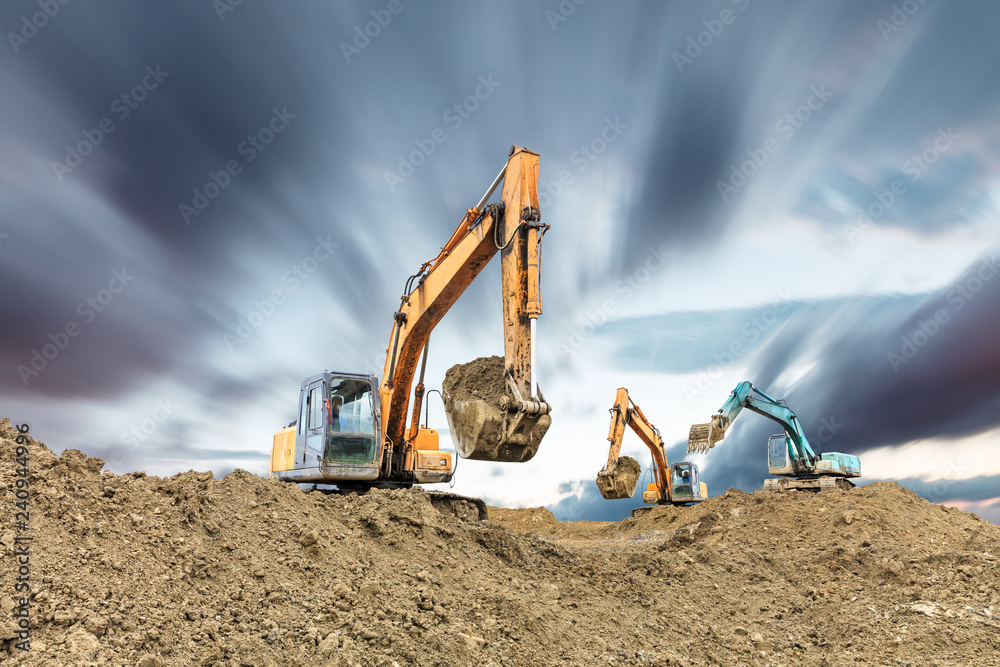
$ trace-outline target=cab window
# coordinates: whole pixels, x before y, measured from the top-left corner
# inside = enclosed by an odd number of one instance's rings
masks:
[[[308,394],[304,390],[302,393],[300,412],[297,425],[297,433],[301,435],[305,432],[307,418]]]
[[[331,389],[330,399],[332,418],[332,426],[331,431],[336,432],[374,435],[374,428],[372,394],[372,386],[367,380],[332,378],[330,383]]]
[[[321,428],[323,424],[323,410],[322,389],[320,385],[310,390],[309,395],[309,429]]]
[[[329,463],[338,464],[371,464],[375,459],[377,452],[376,432],[373,405],[373,388],[371,383],[365,379],[332,377],[330,381],[330,392],[327,400],[330,407],[331,418],[326,458]]]

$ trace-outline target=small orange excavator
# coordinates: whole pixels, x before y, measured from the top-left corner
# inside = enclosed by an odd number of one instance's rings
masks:
[[[597,474],[596,483],[604,499],[627,499],[633,497],[641,472],[641,466],[631,457],[619,457],[626,425],[631,427],[652,453],[654,481],[648,485],[642,497],[645,503],[684,505],[704,501],[708,496],[706,485],[699,481],[699,470],[697,465],[691,462],[680,462],[669,466],[660,432],[649,421],[638,406],[632,402],[626,388],[618,388],[614,406],[610,409],[611,419],[607,438],[611,443],[606,466]]]
[[[532,458],[551,422],[550,409],[535,385],[534,331],[536,318],[541,314],[539,287],[540,239],[549,226],[541,224],[538,197],[539,154],[513,145],[507,162],[477,206],[469,209],[436,258],[423,263],[406,284],[400,306],[394,314],[381,382],[370,374],[325,371],[304,379],[300,389],[298,421],[274,434],[270,470],[279,479],[299,483],[334,484],[341,489],[392,488],[451,481],[453,474],[451,453],[440,450],[437,431],[419,425],[428,340],[433,329],[495,254],[500,253],[505,341],[504,379],[514,398],[499,406],[474,398],[455,399],[444,394],[445,409],[458,454],[464,458],[522,462]],[[412,417],[406,422],[418,361],[422,364],[412,403]],[[487,204],[502,180],[501,201]],[[499,434],[494,437],[477,437],[484,433]]]

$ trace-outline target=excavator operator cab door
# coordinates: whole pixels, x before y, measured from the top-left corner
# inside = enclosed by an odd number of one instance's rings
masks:
[[[706,493],[704,485],[700,481],[699,469],[696,464],[689,462],[681,462],[671,465],[671,501],[675,504],[700,502],[706,499]]]
[[[789,454],[789,443],[785,433],[770,436],[768,443],[768,460],[769,474],[776,475],[790,475],[795,473]]]
[[[324,417],[323,402],[324,384],[322,380],[318,380],[306,386],[304,396],[305,418],[302,429],[304,436],[301,457],[296,463],[296,467],[318,467],[322,459],[324,447],[326,425]]]

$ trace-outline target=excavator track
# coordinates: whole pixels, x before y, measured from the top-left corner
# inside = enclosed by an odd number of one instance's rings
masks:
[[[488,511],[486,503],[480,498],[470,497],[448,492],[429,490],[423,490],[428,498],[438,511],[447,515],[452,515],[459,519],[470,521],[488,521]],[[350,486],[344,485],[340,488],[319,487],[315,485],[308,491],[336,495],[353,494],[363,495],[373,488],[411,488],[412,485],[397,484],[385,485],[360,485]]]
[[[464,496],[450,492],[432,491],[426,491],[427,496],[437,510],[444,514],[451,514],[462,520],[471,521],[488,521],[488,516],[487,506],[483,500],[479,498]]]
[[[819,492],[831,489],[848,490],[855,488],[855,484],[849,480],[842,477],[827,476],[823,477],[805,479],[775,478],[765,480],[763,490],[778,493],[790,490],[801,490]]]

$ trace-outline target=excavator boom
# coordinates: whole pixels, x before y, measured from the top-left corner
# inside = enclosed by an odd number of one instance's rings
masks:
[[[656,484],[665,502],[670,498],[669,476],[663,473],[668,469],[661,439],[657,430],[645,418],[638,406],[632,404],[626,388],[618,388],[615,403],[610,410],[611,416],[608,438],[610,445],[607,464],[598,474],[596,482],[604,498],[609,499],[618,499],[631,498],[634,494],[642,469],[631,457],[619,458],[626,425],[630,427],[650,450],[654,458],[655,468]]]
[[[465,458],[480,458],[498,461],[526,461],[533,456],[550,422],[548,403],[532,399],[533,347],[531,322],[540,315],[538,251],[545,226],[540,223],[537,188],[539,159],[536,153],[514,146],[507,163],[476,208],[470,209],[437,258],[425,263],[413,280],[417,285],[402,298],[400,307],[395,315],[380,389],[385,465],[393,470],[405,457],[414,429],[405,430],[410,393],[418,360],[434,327],[496,253],[500,251],[504,318],[505,373],[521,398],[511,415],[485,402],[445,396],[445,407],[459,454]],[[503,187],[500,204],[484,205],[502,179]],[[479,434],[503,432],[503,442],[490,441]],[[421,406],[415,401],[412,424],[416,424]],[[518,422],[518,429],[502,423],[509,418]],[[422,396],[422,382],[416,390]]]
[[[744,381],[737,386],[719,411],[711,417],[710,423],[693,425],[690,429],[688,443],[688,452],[706,452],[723,439],[730,425],[744,408],[765,416],[779,423],[787,435],[790,445],[792,458],[808,465],[814,465],[818,458],[810,445],[794,412],[782,403],[753,386],[750,382]]]

